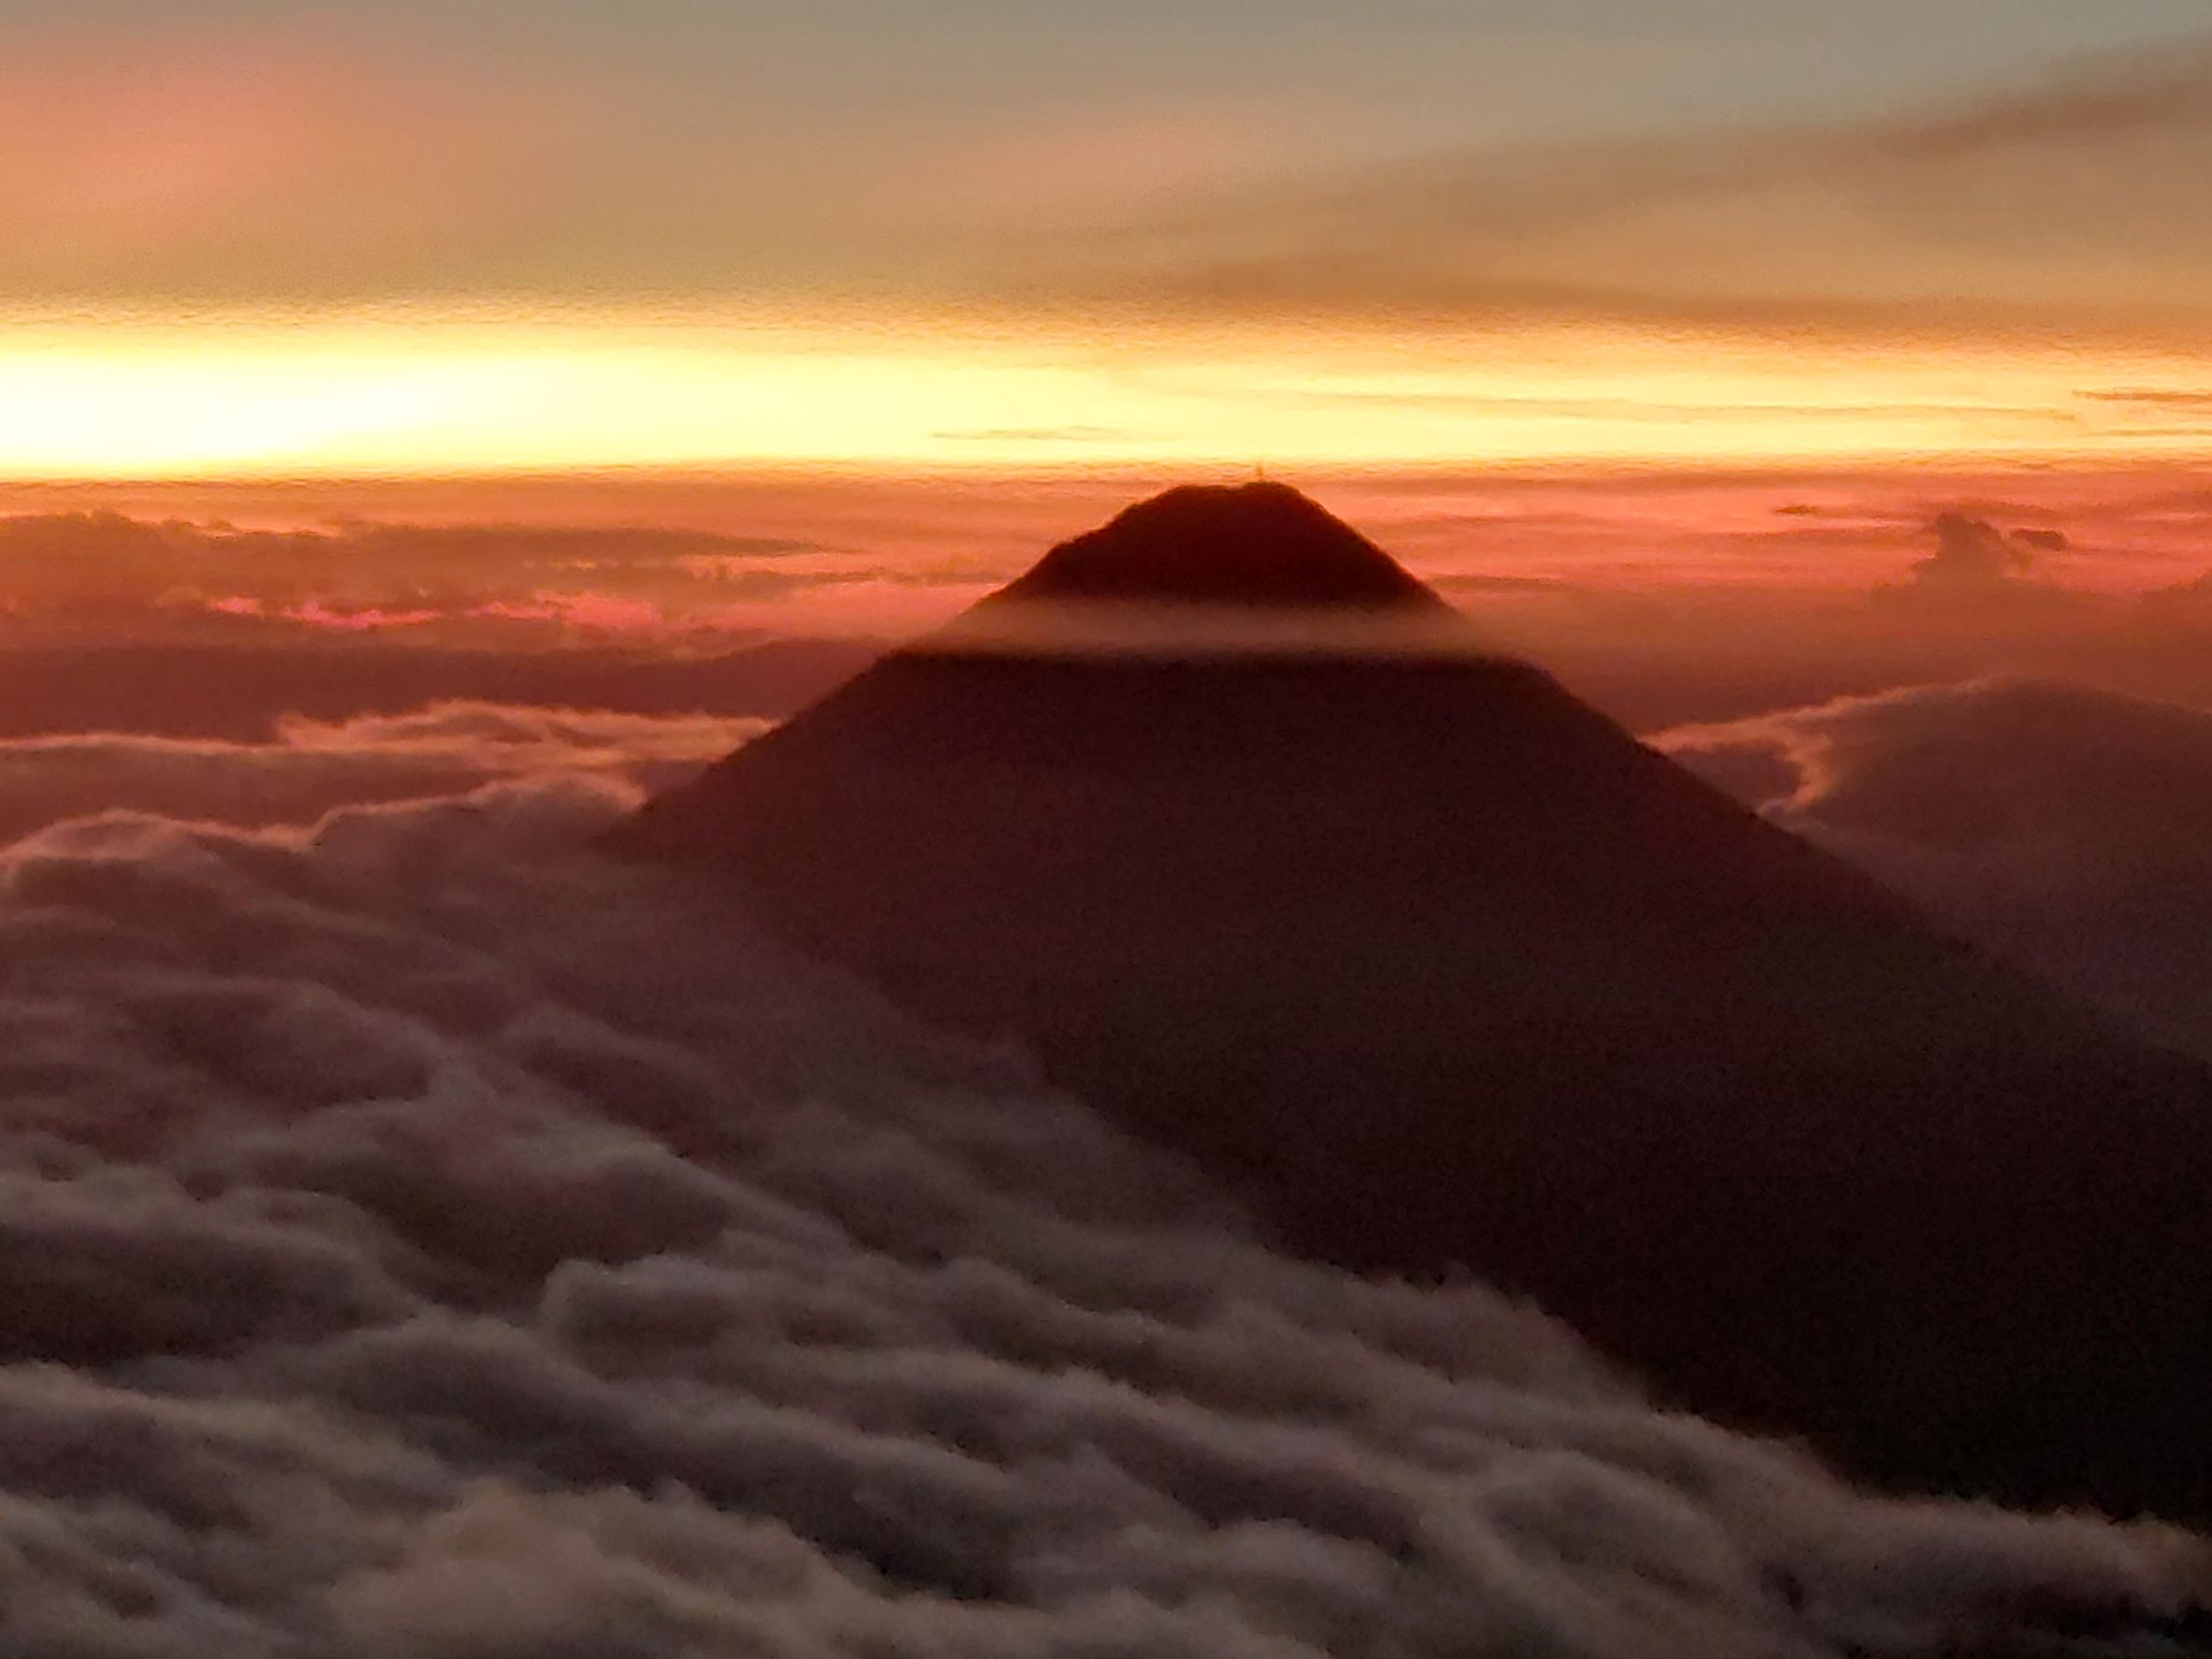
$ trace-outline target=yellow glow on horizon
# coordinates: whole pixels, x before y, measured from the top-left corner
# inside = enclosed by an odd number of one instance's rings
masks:
[[[591,315],[505,316],[386,313],[297,321],[252,316],[76,318],[0,324],[0,475],[20,479],[388,473],[405,474],[620,467],[806,464],[923,467],[1247,462],[1419,465],[1607,463],[1728,465],[1925,458],[2172,459],[2212,451],[2212,434],[2190,430],[2153,396],[2133,405],[2100,392],[2184,390],[2204,384],[2200,362],[2078,346],[1989,348],[1969,355],[1539,327],[1407,332],[1039,325],[1018,330],[1001,319]]]

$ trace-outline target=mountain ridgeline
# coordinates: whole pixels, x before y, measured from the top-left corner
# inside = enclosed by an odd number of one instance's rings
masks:
[[[1056,1080],[1113,1119],[1213,1171],[1292,1248],[1361,1270],[1432,1277],[1463,1270],[1531,1295],[1687,1407],[1807,1438],[1859,1473],[1906,1486],[2204,1518],[2212,1419],[2201,1404],[2212,1353],[2212,1076],[1949,939],[1874,880],[1767,822],[1646,748],[1533,666],[1483,655],[1459,615],[1389,557],[1292,489],[1265,485],[1171,491],[1064,547],[945,630],[895,653],[629,822],[616,845],[735,885],[798,942],[869,975],[919,1012],[979,1033],[1018,1033]],[[1083,619],[1119,612],[1230,621],[1152,649],[1104,649]]]

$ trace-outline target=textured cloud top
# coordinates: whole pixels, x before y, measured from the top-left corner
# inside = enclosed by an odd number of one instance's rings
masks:
[[[0,861],[0,1648],[23,1655],[1303,1654],[1915,1652],[2030,1628],[2084,1631],[2170,1616],[2188,1600],[2195,1548],[2161,1532],[1855,1496],[1795,1455],[1656,1411],[1556,1325],[1473,1284],[1430,1289],[1361,1281],[1275,1255],[1196,1185],[1037,1084],[1020,1056],[952,1045],[648,872],[605,866],[580,849],[635,797],[627,782],[571,774],[406,805],[341,808],[309,829],[244,831],[126,814],[47,827]]]

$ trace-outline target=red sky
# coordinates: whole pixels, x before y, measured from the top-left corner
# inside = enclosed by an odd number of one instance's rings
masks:
[[[633,473],[455,478],[0,484],[0,603],[22,617],[64,595],[162,601],[170,609],[375,611],[425,622],[568,604],[584,626],[647,632],[715,625],[881,632],[928,625],[1136,496],[1174,482],[1249,475],[1230,468],[1111,469],[1041,472]],[[1477,608],[1519,610],[1607,591],[1624,597],[1743,589],[1821,605],[1856,600],[1884,586],[1921,583],[1914,567],[1937,552],[1945,515],[1985,522],[2008,548],[1986,572],[1955,561],[1933,574],[2088,595],[2154,595],[2195,583],[2212,568],[2212,481],[2183,468],[1913,468],[1707,471],[1650,470],[1294,471],[1287,473],[1430,578]]]

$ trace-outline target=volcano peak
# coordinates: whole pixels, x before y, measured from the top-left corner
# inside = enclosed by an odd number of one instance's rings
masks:
[[[1059,546],[996,597],[1010,601],[1099,601],[1283,608],[1443,609],[1446,602],[1375,545],[1294,488],[1273,481],[1256,481],[1237,486],[1185,486],[1128,507],[1104,526]]]

